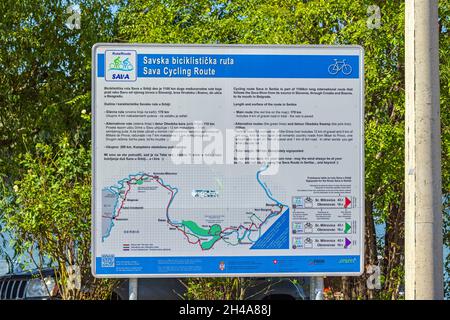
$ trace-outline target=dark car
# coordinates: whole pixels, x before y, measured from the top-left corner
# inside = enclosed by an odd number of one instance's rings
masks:
[[[56,292],[48,292],[47,287],[51,291],[55,290],[55,284],[53,276],[54,272],[53,269],[46,269],[41,271],[44,278],[47,285],[48,286],[42,285],[42,278],[38,272],[17,272],[4,275],[0,277],[0,300],[30,299],[46,299],[53,295]]]
[[[0,277],[0,300],[41,299],[58,299],[58,294],[56,285],[53,277],[54,273],[53,269],[49,269],[42,270],[42,276],[38,271],[26,272],[17,272],[4,275]],[[252,278],[252,284],[248,289],[246,293],[246,299],[257,300],[276,300],[280,299],[291,300],[302,300],[309,299],[308,292],[309,282],[309,278],[296,278],[296,281],[285,278]],[[138,280],[138,299],[145,300],[167,300],[182,299],[186,291],[186,288],[181,279],[173,278],[147,278]],[[128,286],[128,279],[123,279],[115,290],[111,299],[118,300],[127,300],[129,295]]]

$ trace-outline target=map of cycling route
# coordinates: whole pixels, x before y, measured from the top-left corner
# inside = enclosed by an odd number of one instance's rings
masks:
[[[201,250],[210,250],[220,239],[229,245],[235,246],[242,244],[254,244],[261,236],[261,229],[265,225],[272,219],[280,215],[288,206],[275,199],[267,185],[261,179],[260,174],[270,167],[266,165],[256,172],[256,179],[258,183],[264,191],[268,199],[274,202],[273,207],[268,215],[263,219],[254,213],[250,217],[250,223],[244,224],[237,226],[229,226],[225,228],[218,224],[214,224],[206,228],[200,226],[194,221],[190,220],[174,221],[170,216],[169,211],[175,197],[179,190],[164,182],[162,178],[156,175],[152,175],[145,173],[132,174],[118,182],[117,186],[112,186],[105,189],[115,196],[115,200],[113,210],[108,214],[102,216],[109,222],[104,229],[103,234],[102,241],[109,237],[114,224],[120,217],[129,193],[134,186],[140,186],[146,183],[154,183],[158,186],[168,191],[170,196],[165,209],[166,220],[169,225],[175,228],[185,236],[188,243],[199,246]],[[235,236],[235,241],[229,239],[231,235]]]

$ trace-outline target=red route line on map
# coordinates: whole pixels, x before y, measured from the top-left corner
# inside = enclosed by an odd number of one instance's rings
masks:
[[[190,240],[188,234],[182,229],[178,226],[172,223],[168,217],[168,212],[170,204],[174,198],[174,194],[172,190],[166,186],[160,181],[158,176],[149,175],[144,173],[139,179],[133,178],[126,182],[128,187],[124,194],[121,205],[117,212],[117,215],[112,218],[115,220],[118,218],[126,200],[128,193],[131,189],[131,184],[130,184],[133,180],[137,181],[138,180],[142,180],[142,177],[146,176],[154,179],[160,185],[171,193],[171,197],[166,207],[166,211],[167,223],[175,228],[181,232],[182,232],[189,244],[198,244],[201,250],[204,251],[208,250],[212,248],[206,249],[202,248],[200,238],[194,235],[198,240],[194,242]],[[243,228],[247,231],[256,231],[266,222],[270,215],[270,213],[260,225],[258,226],[252,222],[248,228],[241,224],[239,227],[229,227],[222,230],[221,234],[228,230],[233,230],[237,231],[241,228]],[[283,208],[281,206],[280,211],[277,212],[275,216],[281,213]],[[258,227],[256,230],[251,230],[252,226]],[[224,237],[221,235],[221,239]]]
[[[147,174],[143,174],[139,179],[135,178],[131,178],[130,180],[126,182],[128,187],[124,194],[121,205],[117,212],[117,215],[112,218],[115,220],[120,216],[120,212],[122,209],[126,200],[128,193],[131,189],[131,184],[130,184],[133,180],[135,181],[140,180],[145,176],[153,178],[156,182],[171,193],[171,197],[166,207],[166,215],[168,215],[169,206],[174,197],[174,195],[173,191],[162,183],[160,181],[158,176],[149,175]],[[197,237],[198,240],[194,242],[191,241],[187,233],[182,229],[176,225],[171,222],[169,218],[167,222],[167,223],[174,227],[178,230],[183,233],[187,240],[190,244],[198,244],[201,250],[206,250],[201,247],[200,238]]]

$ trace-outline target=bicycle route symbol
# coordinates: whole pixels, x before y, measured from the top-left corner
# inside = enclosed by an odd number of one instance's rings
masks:
[[[116,57],[113,61],[109,66],[109,70],[124,71],[132,71],[133,69],[133,65],[129,62],[129,58],[125,58],[122,62],[121,57]]]
[[[329,65],[328,70],[329,74],[334,75],[338,74],[341,70],[344,75],[350,75],[352,72],[352,68],[350,64],[346,63],[346,60],[344,59],[342,60],[334,59],[335,63]]]

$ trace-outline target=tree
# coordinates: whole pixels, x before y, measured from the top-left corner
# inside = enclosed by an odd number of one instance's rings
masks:
[[[0,197],[0,238],[8,234],[15,259],[30,263],[40,269],[47,265],[55,267],[59,287],[64,298],[85,298],[104,297],[111,288],[112,281],[94,280],[90,274],[90,151],[90,123],[80,116],[88,117],[90,112],[90,90],[91,48],[94,43],[110,41],[115,33],[114,7],[121,4],[121,0],[37,1],[30,0],[18,1],[8,0],[0,3],[0,70],[0,104],[2,111],[0,115]],[[80,267],[83,290],[69,290],[66,281],[73,265]],[[71,19],[80,17],[80,29]],[[6,255],[4,248],[0,246],[0,255]]]
[[[110,7],[119,1],[99,1],[35,1],[31,0],[19,1],[8,0],[0,3],[1,18],[0,23],[0,102],[2,109],[0,116],[0,173],[4,180],[13,180],[19,169],[15,157],[23,152],[32,151],[37,142],[56,143],[65,131],[86,145],[90,142],[88,132],[80,132],[81,124],[80,112],[84,109],[90,111],[90,80],[91,48],[94,43],[111,39],[114,33],[114,17]],[[67,24],[74,13],[68,8],[79,8],[81,25],[80,29],[70,28]]]
[[[365,49],[365,73],[366,213],[366,260],[368,264],[382,264],[383,286],[381,291],[367,290],[365,284],[367,275],[357,278],[334,279],[334,289],[343,291],[346,298],[398,298],[403,279],[404,241],[404,48],[404,1],[358,0],[197,0],[101,0],[56,1],[8,0],[0,3],[1,16],[0,21],[0,102],[0,175],[3,187],[1,191],[0,228],[7,228],[16,240],[22,235],[31,242],[21,241],[16,243],[16,255],[28,254],[24,249],[39,245],[46,250],[39,253],[54,263],[60,263],[60,252],[55,254],[48,226],[42,225],[41,217],[56,218],[41,210],[46,208],[64,216],[63,224],[75,218],[73,202],[84,198],[78,210],[79,224],[62,237],[71,250],[84,254],[79,236],[85,232],[90,204],[85,197],[88,186],[86,175],[91,170],[85,163],[90,143],[90,128],[80,115],[83,109],[87,118],[90,112],[91,47],[94,43],[111,41],[165,43],[325,44],[361,44]],[[450,111],[450,4],[441,0],[439,7],[441,103],[442,134],[444,242],[449,247],[450,220]],[[65,195],[67,201],[50,209],[49,197],[42,197],[36,189],[42,181],[46,181],[45,190]],[[381,15],[381,25],[370,27],[368,8],[378,4]],[[67,27],[69,16],[81,11],[81,29]],[[74,175],[66,180],[54,166],[62,165]],[[375,225],[385,225],[385,235],[376,235]],[[26,221],[19,221],[18,212],[25,213]],[[450,256],[446,256],[446,270],[450,268]],[[68,193],[66,189],[76,184],[77,188]],[[450,294],[447,280],[446,293]]]
[[[26,171],[14,185],[14,195],[3,199],[0,205],[3,211],[6,231],[14,235],[13,244],[16,250],[20,252],[25,252],[32,261],[32,265],[40,271],[45,267],[53,267],[59,292],[63,299],[103,299],[108,298],[117,282],[113,280],[104,280],[96,279],[92,276],[90,268],[91,227],[90,200],[91,193],[90,158],[90,150],[80,145],[74,145],[70,144],[68,137],[64,136],[56,147],[41,143],[37,144],[35,153],[28,153],[23,156],[20,165]]]
[[[366,289],[367,273],[359,278],[344,278],[338,282],[346,298],[398,298],[403,279],[404,241],[404,62],[404,1],[325,0],[309,1],[281,0],[202,0],[193,2],[184,0],[131,0],[121,10],[118,16],[120,41],[157,43],[300,44],[359,44],[365,48],[365,91],[366,195],[366,246],[365,261],[369,264],[379,264],[378,255],[382,256],[383,289],[379,292]],[[449,194],[449,158],[450,154],[449,137],[449,65],[449,4],[440,1],[441,65],[441,97],[443,144],[443,194]],[[368,8],[372,5],[380,6],[381,24],[374,28],[368,25]],[[380,239],[376,233],[375,224],[385,224],[385,234]],[[448,227],[444,232],[449,233]]]

